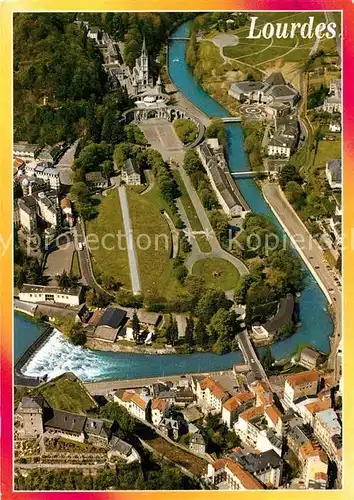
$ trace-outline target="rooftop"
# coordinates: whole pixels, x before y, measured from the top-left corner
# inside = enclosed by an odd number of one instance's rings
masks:
[[[237,458],[237,460],[243,468],[252,474],[256,474],[270,468],[276,469],[281,467],[283,462],[282,458],[272,449],[259,454],[251,453]]]
[[[209,376],[200,381],[200,388],[203,390],[209,389],[217,399],[223,400],[229,397],[229,395],[227,391],[223,388],[219,382],[215,381],[212,377]]]
[[[277,313],[271,318],[263,325],[265,329],[269,332],[274,332],[283,327],[288,326],[289,322],[291,322],[294,309],[294,296],[289,293],[284,297],[280,299]]]
[[[128,158],[124,163],[122,168],[122,172],[124,172],[128,175],[136,174],[140,174],[140,170],[138,165],[135,159],[131,158]]]
[[[21,287],[20,293],[35,293],[56,294],[76,296],[80,295],[82,288],[83,287],[63,288],[41,285],[23,284],[22,289]]]
[[[342,163],[341,159],[332,159],[327,161],[327,165],[326,166],[329,172],[331,173],[332,181],[338,182],[342,182]]]
[[[235,410],[244,403],[250,401],[254,399],[254,395],[250,392],[246,391],[246,392],[237,393],[224,403],[223,406],[226,410],[231,411]]]
[[[315,359],[317,360],[320,355],[317,351],[311,348],[307,347],[306,347],[301,350],[301,357],[304,356],[310,357]]]
[[[118,308],[108,307],[103,314],[99,321],[98,325],[108,326],[116,329],[121,325],[127,314],[124,310]]]
[[[85,180],[88,182],[106,182],[106,180],[101,171],[92,171],[94,172],[89,172],[85,174]]]
[[[302,372],[288,376],[286,380],[289,385],[294,388],[294,387],[304,385],[310,383],[317,382],[320,380],[320,376],[319,372],[318,372],[314,370],[310,371]]]
[[[337,415],[333,408],[328,408],[317,413],[315,417],[317,421],[319,420],[323,422],[330,433],[334,434],[341,434],[342,428]]]

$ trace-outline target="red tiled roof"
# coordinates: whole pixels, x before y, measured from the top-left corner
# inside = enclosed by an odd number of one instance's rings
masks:
[[[302,372],[295,374],[291,375],[286,379],[289,385],[293,387],[317,381],[320,379],[320,373],[314,370],[312,371]]]
[[[99,322],[102,315],[103,315],[103,311],[99,310],[95,310],[93,314],[89,320],[88,324],[92,324],[97,326]]]
[[[330,408],[331,406],[331,400],[329,399],[324,399],[324,400],[312,402],[305,406],[308,411],[313,415],[319,412]]]
[[[243,393],[238,393],[233,396],[224,403],[223,406],[226,410],[231,411],[233,411],[239,407],[244,403],[246,402],[254,399],[254,395],[250,392],[241,392]]]
[[[265,408],[265,412],[271,420],[272,421],[275,426],[281,417],[282,415],[278,408],[274,405],[270,405],[266,407]]]
[[[209,389],[217,399],[221,400],[229,396],[229,395],[226,390],[222,387],[220,383],[216,381],[211,377],[207,377],[200,381],[200,386],[202,390]]]
[[[243,412],[239,415],[239,418],[241,418],[246,421],[249,421],[258,416],[264,415],[264,407],[263,405],[261,406],[253,407]]]
[[[164,412],[167,406],[167,401],[162,399],[156,399],[156,398],[152,400],[152,404],[151,406],[152,410],[156,409],[160,411],[160,412]]]
[[[234,476],[236,476],[245,489],[249,490],[253,490],[264,489],[264,486],[251,474],[247,471],[241,467],[241,465],[230,460],[226,460],[226,466]]]

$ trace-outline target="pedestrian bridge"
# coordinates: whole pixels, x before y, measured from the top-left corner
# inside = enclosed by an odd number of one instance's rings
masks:
[[[265,170],[263,171],[247,171],[235,172],[231,172],[231,175],[235,178],[247,178],[263,176],[268,175],[269,172]]]
[[[174,40],[178,41],[178,40],[182,41],[186,41],[190,40],[190,37],[171,37],[168,39],[174,41]]]
[[[225,117],[221,118],[221,121],[224,123],[238,123],[242,121],[241,117],[233,117],[229,116],[231,117]]]

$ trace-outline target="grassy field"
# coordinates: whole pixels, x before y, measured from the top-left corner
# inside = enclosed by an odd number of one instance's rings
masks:
[[[225,260],[216,258],[198,260],[194,265],[192,271],[193,275],[201,277],[205,280],[207,286],[224,290],[230,290],[235,288],[239,280],[239,274],[236,268],[229,262]]]
[[[307,58],[314,42],[300,36],[296,36],[292,39],[288,38],[278,39],[274,37],[268,40],[260,39],[253,40],[247,39],[249,32],[249,26],[235,31],[239,39],[239,44],[235,46],[229,46],[224,48],[224,54],[229,57],[234,58],[251,65],[264,67],[269,62],[273,63],[277,60],[284,62],[304,62]],[[256,25],[256,33],[265,23],[279,21],[286,23],[296,22],[301,23],[308,22],[309,12],[297,13],[293,12],[285,13],[259,12],[254,14],[258,17]],[[314,24],[321,22],[325,22],[325,18],[324,14],[320,12],[316,13],[311,13],[314,17]]]
[[[52,408],[53,408],[76,413],[85,414],[90,410],[97,408],[98,404],[93,399],[78,380],[71,380],[66,377],[66,375],[63,375],[53,380],[44,385],[39,389],[34,391],[36,393],[40,393]]]
[[[71,272],[72,275],[79,278],[80,280],[81,276],[81,273],[78,255],[76,250],[73,255],[70,272]]]
[[[141,283],[144,291],[149,291],[156,288],[162,294],[167,287],[170,276],[170,272],[166,277],[165,271],[170,259],[171,245],[171,236],[168,224],[160,212],[159,208],[146,197],[138,194],[128,188],[127,195],[138,262]],[[152,241],[148,249],[144,249],[148,245],[148,241]]]
[[[115,189],[108,192],[106,197],[102,197],[99,207],[99,214],[94,220],[87,222],[87,234],[92,234],[97,235],[100,243],[97,246],[95,243],[90,245],[90,249],[93,260],[94,273],[98,272],[101,276],[106,275],[115,277],[121,283],[124,288],[131,289],[130,276],[130,271],[127,251],[126,249],[126,239],[122,236],[120,245],[117,235],[125,235],[120,202],[118,190]],[[114,236],[106,238],[106,248],[102,247],[105,240],[103,240],[104,236],[112,234]]]
[[[173,175],[179,187],[181,194],[180,199],[187,216],[190,224],[193,231],[203,231],[203,228],[193,204],[190,198],[179,171],[173,169]],[[201,251],[206,253],[211,252],[211,247],[205,236],[201,235],[196,235],[197,242],[199,247]]]
[[[316,156],[314,160],[313,167],[318,168],[325,167],[326,163],[329,159],[334,159],[341,158],[341,141],[339,140],[332,141],[326,140],[321,140],[319,144]]]

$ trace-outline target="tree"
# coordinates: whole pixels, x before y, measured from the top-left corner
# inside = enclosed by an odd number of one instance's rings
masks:
[[[186,344],[189,346],[192,346],[194,342],[193,333],[194,335],[194,323],[193,318],[189,317],[191,318],[187,318],[187,322],[185,331],[184,342]]]
[[[201,320],[198,320],[195,327],[194,336],[195,342],[197,346],[204,348],[204,349],[208,347],[208,336],[206,327],[205,323]]]
[[[191,143],[197,138],[198,132],[198,128],[196,124],[192,121],[188,119],[184,118],[179,118],[181,119],[174,120],[173,124],[176,132],[181,141],[185,144]]]
[[[106,419],[115,421],[123,432],[126,437],[132,436],[136,430],[136,421],[123,406],[113,402],[107,402],[104,406],[100,408],[99,414],[101,418],[106,418]]]
[[[114,169],[113,162],[110,160],[105,160],[102,164],[102,171],[104,176],[108,181],[114,174]]]
[[[79,324],[76,324],[70,331],[68,336],[73,345],[81,345],[81,346],[85,345],[85,344],[87,340],[86,334]]]
[[[165,330],[166,342],[171,345],[174,346],[174,345],[178,338],[178,328],[177,323],[175,319],[174,320],[172,316],[170,313],[168,322],[165,328]]]
[[[275,359],[272,354],[271,348],[270,347],[266,347],[261,357],[261,363],[264,368],[266,372],[266,373],[270,373],[272,370]]]
[[[282,169],[279,175],[279,180],[280,186],[284,189],[288,182],[293,181],[298,182],[296,183],[301,184],[303,180],[300,175],[297,167],[291,164],[292,163],[287,163]]]
[[[187,149],[184,159],[184,168],[188,175],[190,175],[193,173],[200,171],[204,172],[204,168],[197,152],[195,149]]]
[[[305,194],[302,188],[298,183],[294,181],[291,181],[287,183],[285,190],[286,197],[288,198],[289,202],[295,205],[299,208],[305,203]]]
[[[132,324],[133,336],[136,342],[137,339],[138,341],[140,330],[140,322],[137,314],[135,310],[132,319]]]

